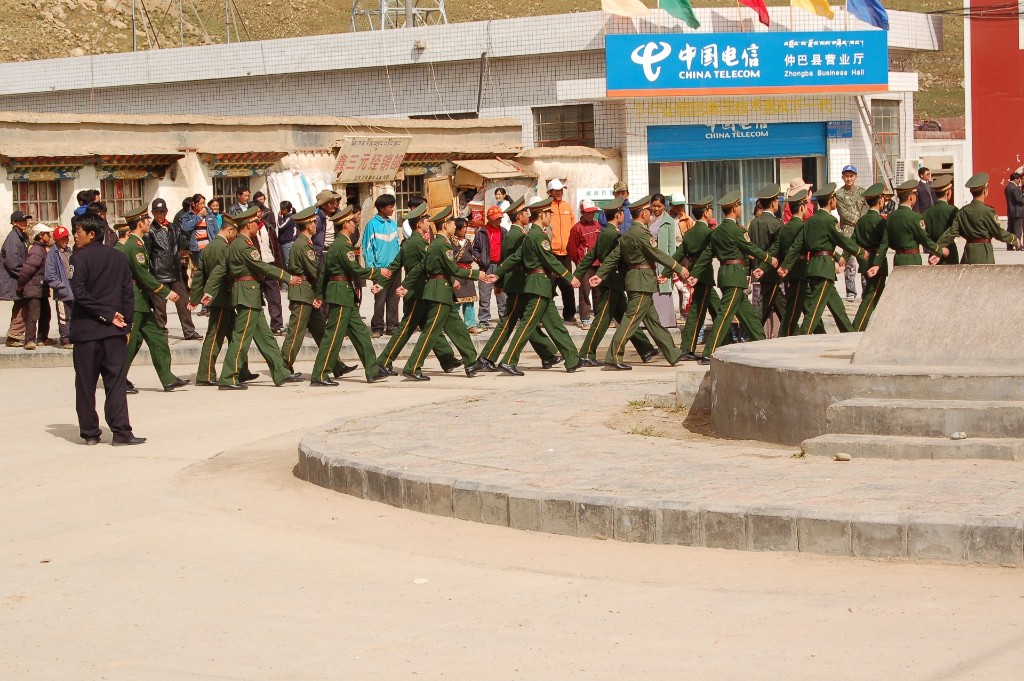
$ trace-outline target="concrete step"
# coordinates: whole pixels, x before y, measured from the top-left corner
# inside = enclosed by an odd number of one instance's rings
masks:
[[[964,432],[971,438],[998,438],[1008,436],[1024,436],[1024,402],[1004,401],[933,400],[855,398],[834,403],[826,409],[826,432],[833,433],[876,434],[946,438],[956,432]]]
[[[801,446],[807,455],[831,457],[840,452],[849,454],[853,459],[864,458],[879,458],[905,460],[912,459],[991,459],[1009,461],[1024,461],[1024,438],[969,438],[962,440],[952,440],[947,438],[838,433],[830,433],[805,440]]]

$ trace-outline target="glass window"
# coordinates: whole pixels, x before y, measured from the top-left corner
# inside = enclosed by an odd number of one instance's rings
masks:
[[[408,210],[408,200],[414,196],[420,196],[425,198],[424,191],[424,179],[425,175],[407,175],[403,179],[395,184],[395,194],[397,202],[397,211],[404,211]]]
[[[21,211],[32,216],[35,221],[56,224],[60,219],[59,181],[12,181],[12,186],[14,198],[14,210]]]
[[[144,181],[140,179],[104,179],[101,183],[101,200],[107,205],[108,219],[112,224],[124,216],[126,212],[129,212],[144,205],[145,201],[143,190]]]
[[[875,141],[882,153],[887,158],[891,171],[896,172],[897,163],[901,157],[900,138],[900,102],[896,100],[872,99],[871,104],[872,120],[875,136]],[[873,163],[874,169],[874,181],[879,182],[885,179],[876,158]]]
[[[534,120],[534,137],[536,146],[554,146],[569,145],[595,147],[594,110],[592,104],[574,105],[533,108]]]
[[[716,201],[727,192],[739,188],[743,199],[743,211],[740,223],[747,224],[752,217],[756,191],[767,184],[777,181],[777,161],[773,159],[752,159],[740,161],[709,161],[689,162],[685,164],[688,190],[687,198],[696,198],[710,195],[715,198],[714,214],[717,221],[723,220],[721,210]]]
[[[219,200],[222,213],[227,214],[228,207],[237,202],[236,196],[238,191],[243,190],[250,189],[250,177],[213,177],[213,197]]]

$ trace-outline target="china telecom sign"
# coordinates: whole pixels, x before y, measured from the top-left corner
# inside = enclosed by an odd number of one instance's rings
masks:
[[[607,96],[618,97],[823,93],[832,92],[879,92],[888,90],[888,47],[886,31],[823,31],[819,32],[791,32],[652,34],[639,35],[615,34],[606,36]]]

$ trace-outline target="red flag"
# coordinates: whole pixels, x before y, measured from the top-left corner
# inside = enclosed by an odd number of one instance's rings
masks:
[[[770,19],[767,7],[766,6],[764,0],[737,0],[742,4],[749,7],[758,13],[760,23],[766,26],[770,26]]]

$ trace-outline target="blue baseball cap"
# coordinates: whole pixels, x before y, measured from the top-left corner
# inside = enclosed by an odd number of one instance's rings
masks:
[[[847,165],[842,168],[842,173],[851,172],[855,174],[859,174],[856,167],[852,165]]]

